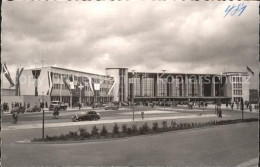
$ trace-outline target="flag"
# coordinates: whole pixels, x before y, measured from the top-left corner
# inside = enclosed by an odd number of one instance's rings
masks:
[[[70,85],[70,89],[75,89],[74,84],[74,79],[72,75],[69,77]]]
[[[2,64],[3,68],[3,74],[9,82],[10,83],[10,87],[16,86],[15,85],[12,79],[11,78],[10,74],[7,68],[6,64],[5,62],[3,66]]]
[[[68,84],[67,79],[66,77],[63,77],[63,81],[65,85],[65,88],[66,86],[69,90],[71,94],[71,92],[70,85]]]
[[[15,90],[15,94],[16,96],[20,96],[20,84],[19,80],[24,68],[20,68],[22,69],[18,68],[16,74],[16,79]]]
[[[247,66],[247,72],[250,72],[254,77],[254,72]]]
[[[93,78],[92,77],[88,77],[89,83],[89,84],[91,91],[94,91],[92,86],[92,82]]]
[[[94,83],[94,89],[95,91],[99,91],[100,89],[100,85],[102,84],[98,83]]]
[[[107,94],[109,95],[110,94],[112,90],[115,85],[115,81],[114,80],[110,80],[110,85],[109,83],[110,88],[108,90]]]
[[[38,96],[38,78],[40,74],[41,70],[32,70],[32,74],[34,79],[35,79],[35,96]]]
[[[48,77],[49,91],[48,89],[47,95],[51,95],[52,90],[53,86],[53,82],[52,79],[53,73],[48,71]]]

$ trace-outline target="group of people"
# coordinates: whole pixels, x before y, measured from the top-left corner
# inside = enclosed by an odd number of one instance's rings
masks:
[[[188,101],[187,103],[188,109],[193,109],[193,107],[195,104],[199,107],[202,107],[204,111],[205,108],[207,108],[208,104],[207,102],[201,101],[194,102],[192,101]]]
[[[240,107],[242,107],[240,102],[226,102],[226,108],[228,109],[230,105],[230,107],[233,111],[235,104],[236,106],[237,107],[235,108],[240,109]],[[246,109],[249,109],[252,113],[253,107],[253,106],[252,102],[245,102],[243,107]],[[254,104],[254,109],[256,110],[260,109],[259,108],[258,104]]]

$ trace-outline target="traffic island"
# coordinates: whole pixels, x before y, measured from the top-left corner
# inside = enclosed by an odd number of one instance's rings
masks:
[[[137,127],[137,124],[126,125],[128,124],[123,124],[120,128],[116,122],[114,125],[111,132],[108,131],[105,125],[100,129],[95,126],[92,127],[91,132],[84,128],[80,128],[76,131],[70,131],[69,133],[52,136],[45,135],[47,136],[44,139],[40,138],[35,138],[30,142],[46,142],[44,143],[71,141],[94,141],[112,139],[116,139],[125,138],[143,135],[157,134],[167,132],[185,130],[189,129],[202,128],[224,125],[226,125],[247,122],[253,122],[258,121],[258,118],[247,118],[249,119],[224,120],[216,121],[218,120],[203,122],[181,123],[176,123],[175,120],[170,120],[170,126],[166,120],[161,121],[160,123],[154,121],[150,127],[146,121],[142,126]]]

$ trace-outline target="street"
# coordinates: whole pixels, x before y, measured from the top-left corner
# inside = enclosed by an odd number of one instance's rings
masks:
[[[63,165],[61,166],[90,165],[156,165],[214,165],[226,165],[224,166],[236,165],[248,161],[257,157],[258,153],[257,144],[258,144],[257,135],[258,126],[257,122],[247,123],[242,123],[208,128],[189,130],[144,136],[134,137],[126,139],[91,142],[74,143],[62,144],[18,143],[19,141],[30,140],[34,138],[41,138],[41,123],[42,113],[26,113],[20,115],[20,122],[13,126],[8,120],[11,115],[5,114],[2,129],[2,150],[4,153],[2,159],[3,166],[33,166],[39,164],[46,166]],[[97,121],[92,121],[72,122],[70,118],[74,114],[83,111],[63,111],[59,120],[52,120],[52,112],[46,112],[46,122],[45,135],[57,135],[71,131],[75,131],[80,127],[84,127],[90,131],[94,124],[100,129],[104,123],[110,132],[114,122],[118,122],[119,126],[124,123],[132,124],[132,113],[131,109],[122,109],[118,110],[97,110],[101,115],[101,120]],[[196,108],[188,111],[185,107],[169,108],[164,109],[160,108],[137,107],[135,112],[145,111],[145,120],[141,120],[140,115],[136,115],[135,122],[138,126],[143,124],[144,121],[150,121],[150,123],[161,118],[166,120],[173,119],[177,122],[188,122],[230,119],[237,119],[241,118],[241,112],[237,111],[223,110],[223,118],[218,118],[214,113],[214,109],[211,108],[204,110]],[[258,113],[245,112],[245,118],[253,118],[258,117]]]

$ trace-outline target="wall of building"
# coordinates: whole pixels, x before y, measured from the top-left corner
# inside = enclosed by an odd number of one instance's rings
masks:
[[[106,69],[106,74],[109,76],[114,78],[115,84],[113,88],[113,92],[112,94],[114,98],[114,101],[128,101],[128,69],[124,68],[110,68]]]

